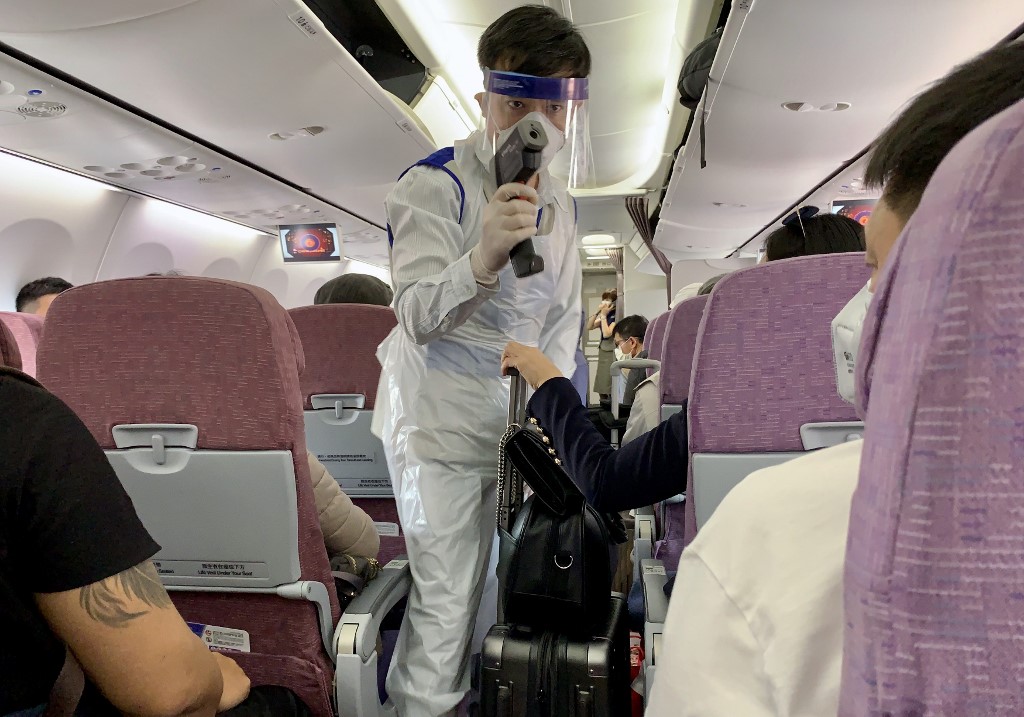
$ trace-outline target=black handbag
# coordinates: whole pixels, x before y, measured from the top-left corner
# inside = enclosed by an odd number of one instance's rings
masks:
[[[534,492],[517,512],[510,534],[503,536],[504,588],[502,596],[504,620],[511,624],[566,632],[590,633],[606,619],[613,574],[611,545],[626,538],[619,514],[604,516],[587,504],[582,493],[565,472],[549,441],[533,418],[528,426],[511,425],[503,438],[501,449],[513,469]],[[502,492],[509,489],[507,476],[499,473],[499,505]]]

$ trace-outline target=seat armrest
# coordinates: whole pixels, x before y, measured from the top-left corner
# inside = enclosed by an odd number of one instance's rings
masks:
[[[388,563],[381,571],[348,606],[342,615],[335,633],[334,642],[336,654],[356,654],[365,662],[375,652],[381,623],[385,617],[410,591],[412,579],[407,559],[395,559]]]
[[[662,637],[669,601],[664,592],[667,576],[663,563],[658,560],[642,560],[641,567],[645,612],[644,635],[645,654],[644,659],[644,687],[645,701],[649,701],[651,688],[654,683],[658,656],[662,646]]]
[[[334,689],[337,712],[340,717],[396,717],[395,705],[389,701],[382,705],[379,698],[377,683],[378,664],[377,641],[383,619],[410,591],[412,579],[407,559],[402,558],[390,561],[375,579],[370,582],[359,596],[352,601],[342,616],[335,634],[334,643],[337,654]]]
[[[647,507],[634,510],[634,540],[633,563],[633,581],[639,581],[641,577],[641,565],[644,560],[649,560],[653,558],[654,539],[656,527],[654,511],[653,507]]]
[[[640,368],[660,370],[660,361],[649,359],[626,359],[613,362],[610,367],[612,388],[611,395],[611,400],[612,404],[611,411],[615,418],[619,419],[619,399],[620,389],[619,384],[623,379],[621,372],[624,369]]]
[[[645,622],[653,624],[663,624],[666,618],[669,600],[663,590],[668,579],[662,561],[653,559],[641,560],[641,577],[643,585],[645,609]]]

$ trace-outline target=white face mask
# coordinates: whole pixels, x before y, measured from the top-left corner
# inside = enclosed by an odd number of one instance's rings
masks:
[[[546,169],[551,163],[557,153],[561,150],[565,143],[565,136],[542,112],[531,112],[510,127],[499,132],[489,153],[493,157],[494,149],[502,146],[511,135],[516,126],[520,123],[530,121],[536,121],[542,124],[548,137],[548,144],[541,153],[540,171]]]
[[[614,349],[615,361],[621,361],[625,360],[629,357],[623,352],[621,348],[617,347]]]
[[[870,280],[844,307],[833,320],[831,325],[837,388],[840,397],[852,404],[855,399],[855,369],[864,321],[873,295],[869,289]]]

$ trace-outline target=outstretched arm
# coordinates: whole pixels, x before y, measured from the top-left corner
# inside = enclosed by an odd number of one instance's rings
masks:
[[[539,350],[511,342],[505,349],[502,369],[516,368],[536,391],[527,408],[549,436],[568,473],[594,507],[603,511],[616,511],[645,506],[673,496],[684,491],[688,461],[685,412],[681,412],[619,450],[613,449],[591,422],[572,385]]]

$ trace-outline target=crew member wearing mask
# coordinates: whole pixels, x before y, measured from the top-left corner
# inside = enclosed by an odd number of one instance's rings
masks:
[[[486,126],[452,147],[441,150],[405,172],[386,200],[398,326],[377,350],[383,369],[375,419],[381,433],[407,546],[413,583],[387,687],[401,717],[436,717],[453,713],[469,688],[469,667],[475,626],[478,640],[495,621],[496,591],[489,563],[494,535],[498,444],[508,417],[509,384],[498,371],[502,350],[510,340],[543,349],[565,375],[572,375],[581,313],[581,267],[575,243],[575,206],[565,187],[586,186],[591,168],[586,113],[590,53],[580,32],[555,10],[531,4],[510,10],[486,29],[479,42],[478,57],[486,88],[478,97]],[[540,124],[549,141],[540,154],[540,169],[527,183],[496,186],[495,153],[524,121]],[[541,272],[518,279],[509,263],[509,251],[530,237],[545,266]]]

